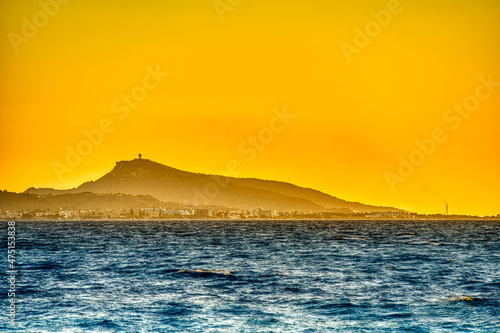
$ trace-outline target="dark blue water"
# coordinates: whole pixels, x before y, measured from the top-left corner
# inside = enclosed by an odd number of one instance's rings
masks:
[[[17,222],[17,324],[8,325],[6,223],[3,241],[1,331],[44,332],[500,332],[500,223],[491,221],[255,221],[115,221],[39,222]]]

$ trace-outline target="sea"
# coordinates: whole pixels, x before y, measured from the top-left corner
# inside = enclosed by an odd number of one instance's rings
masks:
[[[15,260],[8,262],[7,248],[8,222],[4,222],[2,277],[1,332],[390,332],[500,332],[500,221],[432,221],[394,220],[389,221],[209,220],[87,221],[15,221]],[[16,320],[8,320],[13,312]],[[15,298],[13,311],[9,307]]]

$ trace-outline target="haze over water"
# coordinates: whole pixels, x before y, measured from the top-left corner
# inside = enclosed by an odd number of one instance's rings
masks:
[[[322,332],[492,332],[500,328],[500,221],[193,221],[179,221],[111,221],[17,222],[18,302],[17,327],[8,327],[2,320],[0,330],[26,332]],[[7,308],[2,307],[2,317]]]

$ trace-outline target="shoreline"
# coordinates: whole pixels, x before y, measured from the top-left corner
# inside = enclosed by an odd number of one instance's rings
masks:
[[[435,218],[431,217],[427,218],[365,218],[358,217],[334,218],[316,218],[309,217],[305,218],[250,218],[246,219],[216,218],[170,218],[160,219],[156,218],[144,219],[103,218],[93,218],[83,219],[79,218],[71,219],[34,218],[18,218],[12,219],[0,218],[0,221],[6,222],[10,221],[23,222],[36,222],[40,221],[55,222],[79,221],[83,222],[88,221],[117,221],[132,222],[134,221],[141,222],[152,221],[150,222],[173,221],[252,221],[266,221],[270,222],[279,221],[398,221],[402,222],[437,221],[435,222],[444,221],[496,221],[500,222],[500,218],[496,217],[492,218],[480,217],[468,217],[446,218]]]

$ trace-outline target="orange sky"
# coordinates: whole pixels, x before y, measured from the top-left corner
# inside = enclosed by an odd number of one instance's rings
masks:
[[[137,154],[182,170],[209,173],[223,173],[229,160],[238,160],[242,167],[238,176],[281,180],[315,188],[344,199],[379,205],[389,205],[424,213],[443,212],[445,200],[453,213],[488,215],[500,213],[498,190],[500,186],[500,86],[494,86],[500,79],[500,3],[495,0],[461,1],[305,1],[223,0],[217,2],[202,0],[125,2],[119,1],[67,1],[43,0],[45,11],[38,1],[1,1],[0,82],[0,190],[23,191],[30,186],[68,188],[110,172],[116,161],[135,158]],[[266,131],[276,110],[284,110],[296,116],[251,159],[241,151],[251,146],[247,138]],[[428,142],[437,127],[447,139],[422,156],[414,140]],[[71,166],[66,161],[67,149],[87,149],[89,153]],[[400,156],[418,162],[410,176],[399,174]],[[83,131],[95,132],[102,122],[109,128],[88,147]],[[127,105],[121,99],[132,93],[141,101]],[[469,102],[462,115],[448,108]],[[169,72],[155,80],[149,71]],[[365,32],[369,29],[364,41],[357,31]]]

